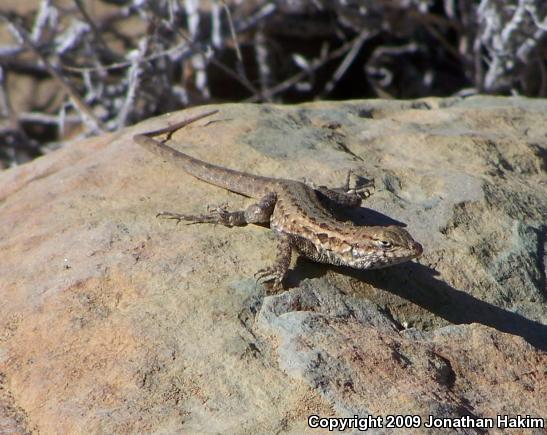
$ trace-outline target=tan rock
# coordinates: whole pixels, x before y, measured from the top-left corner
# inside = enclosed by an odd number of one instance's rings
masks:
[[[351,271],[298,261],[289,275],[289,292],[267,297],[253,279],[253,272],[271,263],[275,255],[273,236],[262,227],[233,228],[176,224],[154,218],[158,210],[201,212],[209,204],[229,203],[233,210],[248,204],[247,199],[197,181],[136,146],[130,139],[134,132],[159,128],[189,115],[183,112],[152,120],[127,131],[68,145],[61,150],[0,175],[0,433],[176,433],[217,432],[240,433],[318,433],[306,427],[308,415],[333,416],[408,414],[440,417],[514,415],[546,416],[547,319],[545,279],[545,218],[547,214],[547,101],[478,97],[466,99],[433,99],[410,102],[374,100],[289,106],[223,105],[213,121],[203,120],[175,134],[173,140],[193,155],[218,164],[263,175],[309,179],[318,184],[340,185],[347,170],[375,177],[377,191],[352,218],[360,223],[399,221],[426,247],[421,261],[378,271]]]

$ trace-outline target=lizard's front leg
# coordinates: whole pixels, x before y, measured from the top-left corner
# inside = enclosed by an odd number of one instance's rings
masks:
[[[278,237],[277,253],[275,262],[272,266],[261,269],[255,273],[255,277],[257,281],[268,282],[273,281],[272,289],[271,293],[277,293],[283,290],[283,281],[287,274],[291,260],[293,246],[293,242],[287,234],[280,233]]]
[[[267,194],[257,203],[251,205],[244,210],[230,212],[224,207],[218,207],[206,214],[196,215],[183,214],[168,212],[162,212],[158,213],[157,217],[162,217],[176,220],[177,222],[184,221],[191,223],[204,223],[221,224],[229,227],[246,225],[248,224],[269,223],[270,218],[276,201],[276,196],[273,192]]]

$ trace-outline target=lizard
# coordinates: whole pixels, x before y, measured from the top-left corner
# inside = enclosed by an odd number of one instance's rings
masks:
[[[314,187],[300,181],[254,175],[219,166],[197,159],[166,145],[173,133],[191,123],[214,114],[219,110],[211,110],[186,119],[167,127],[134,135],[132,140],[152,153],[166,159],[197,179],[256,200],[244,210],[230,211],[225,207],[218,207],[203,214],[195,215],[160,211],[157,216],[175,220],[179,222],[221,224],[228,227],[241,226],[249,224],[269,225],[278,240],[275,264],[258,271],[254,277],[263,282],[272,282],[272,292],[283,291],[283,281],[288,272],[294,250],[313,261],[359,269],[377,269],[408,261],[422,255],[423,247],[401,226],[360,226],[336,219],[332,212],[332,207],[354,208],[360,206],[362,200],[370,193],[366,190],[351,189],[349,185],[349,171],[343,189],[330,189],[324,186]],[[153,138],[166,133],[165,140],[159,141]]]

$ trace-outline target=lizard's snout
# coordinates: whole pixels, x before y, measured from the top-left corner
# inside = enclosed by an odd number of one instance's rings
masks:
[[[417,256],[420,257],[423,252],[423,248],[421,244],[417,242],[414,242],[412,246],[412,248]]]

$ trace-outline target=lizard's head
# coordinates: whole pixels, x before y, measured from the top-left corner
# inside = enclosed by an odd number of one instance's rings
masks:
[[[420,256],[423,251],[422,245],[414,240],[410,234],[404,229],[398,226],[378,227],[368,227],[358,230],[356,239],[357,241],[351,244],[351,258],[346,265],[360,269],[375,269],[382,268],[407,261]]]

